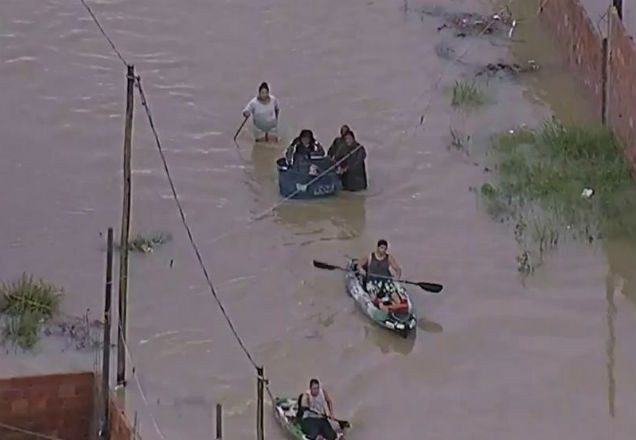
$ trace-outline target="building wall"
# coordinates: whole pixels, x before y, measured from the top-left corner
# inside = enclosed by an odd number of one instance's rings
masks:
[[[603,79],[602,74],[604,61],[602,52],[603,38],[579,0],[540,0],[540,16],[542,21],[552,34],[564,53],[576,76],[581,82],[597,110],[600,119],[602,108]],[[609,80],[609,126],[624,146],[626,155],[636,167],[636,48],[625,27],[614,11],[611,16],[613,24],[608,44],[612,47]]]
[[[626,31],[617,15],[614,14],[612,21],[613,25],[610,37],[612,52],[610,68],[610,85],[609,104],[610,108],[609,119],[610,125],[618,137],[627,148],[626,152],[632,163],[636,164],[636,46]]]
[[[94,375],[90,373],[62,374],[41,376],[19,377],[0,380],[0,422],[31,431],[61,438],[67,440],[92,440],[90,436],[93,417],[94,397]],[[5,440],[34,440],[33,436],[0,428],[0,439]]]
[[[96,436],[95,409],[96,386],[94,373],[75,373],[38,376],[19,377],[0,379],[0,423],[65,440],[94,440]],[[111,394],[110,405],[110,419],[109,428],[112,440],[131,440],[132,430],[125,414],[116,403],[114,398]],[[35,436],[0,427],[0,440],[37,440]]]

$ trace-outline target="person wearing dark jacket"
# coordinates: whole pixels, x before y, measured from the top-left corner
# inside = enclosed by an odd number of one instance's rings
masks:
[[[344,138],[345,134],[350,131],[350,127],[347,125],[343,125],[340,129],[340,136],[336,137],[333,141],[329,149],[327,154],[330,159],[334,160],[337,152],[343,148],[345,143]]]
[[[341,161],[337,170],[343,185],[343,190],[350,191],[361,191],[367,189],[367,180],[365,163],[366,155],[366,151],[364,147],[356,141],[354,133],[350,129],[344,133],[342,142],[335,142],[330,149],[330,156],[336,163]],[[343,126],[342,132],[345,126]]]
[[[289,165],[295,168],[300,168],[309,167],[311,159],[317,157],[324,157],[325,153],[321,144],[315,140],[314,136],[311,130],[303,129],[298,137],[294,139],[285,152],[285,157]]]

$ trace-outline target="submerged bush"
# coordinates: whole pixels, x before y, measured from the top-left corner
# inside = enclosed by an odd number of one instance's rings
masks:
[[[485,95],[481,88],[476,83],[463,80],[458,80],[453,84],[452,92],[451,105],[455,107],[476,107],[485,104]]]
[[[0,284],[0,313],[4,314],[4,321],[3,336],[5,341],[10,341],[24,349],[32,349],[37,342],[42,324],[54,316],[57,311],[63,294],[62,290],[53,285],[40,280],[34,280],[32,276],[23,275],[18,281]]]
[[[520,228],[524,230],[518,240],[526,246],[532,245],[536,248],[540,259],[544,251],[555,246],[563,235],[590,241],[604,237],[636,239],[636,185],[631,179],[630,168],[621,148],[610,131],[601,127],[565,126],[554,119],[545,123],[541,129],[513,131],[494,137],[492,153],[497,174],[496,182],[483,184],[481,194],[489,213],[498,219],[515,220],[518,226],[529,221],[533,227],[515,228],[515,234]]]

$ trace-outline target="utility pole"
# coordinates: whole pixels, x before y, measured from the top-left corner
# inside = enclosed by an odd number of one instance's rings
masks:
[[[127,319],[128,254],[131,208],[131,154],[134,95],[134,85],[135,77],[133,65],[127,65],[127,90],[123,153],[123,172],[124,184],[123,203],[120,244],[119,289],[119,316],[117,362],[117,385],[126,385],[126,343]]]

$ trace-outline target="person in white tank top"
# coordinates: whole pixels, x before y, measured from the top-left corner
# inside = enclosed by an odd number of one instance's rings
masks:
[[[335,440],[337,436],[336,432],[327,417],[332,417],[333,411],[332,401],[327,393],[321,386],[317,379],[310,379],[310,388],[301,396],[300,405],[302,410],[301,423],[302,429],[306,436],[310,438],[323,438],[327,440]]]
[[[253,120],[253,131],[256,142],[277,142],[278,138],[277,129],[280,110],[278,101],[276,97],[269,93],[269,85],[264,81],[259,87],[258,95],[247,104],[242,113],[245,118],[252,116]]]

